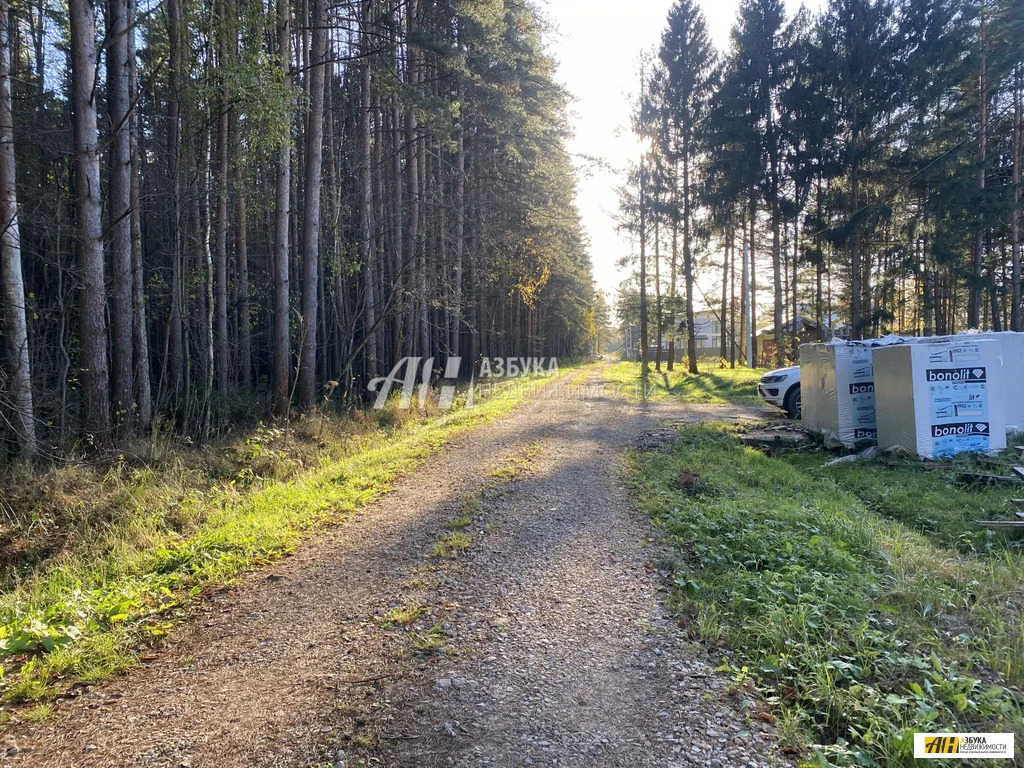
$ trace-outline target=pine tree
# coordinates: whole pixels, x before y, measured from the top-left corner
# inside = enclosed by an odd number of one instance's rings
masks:
[[[690,373],[697,373],[696,341],[694,331],[695,262],[693,250],[694,215],[698,205],[696,184],[694,176],[706,145],[707,104],[715,86],[715,53],[710,41],[704,16],[694,0],[679,0],[671,8],[659,55],[665,70],[665,102],[668,129],[667,154],[681,197],[681,208],[683,272],[686,286],[685,320],[688,333],[687,352]]]
[[[38,451],[35,426],[26,306],[26,296],[23,272],[17,195],[12,103],[10,9],[8,0],[1,0],[0,5],[0,202],[2,209],[0,240],[0,281],[3,287],[4,332],[10,376],[12,423],[16,439],[22,458],[31,463]]]

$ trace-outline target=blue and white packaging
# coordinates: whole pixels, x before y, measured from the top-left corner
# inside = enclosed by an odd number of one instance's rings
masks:
[[[873,445],[876,441],[875,388],[873,375],[872,350],[868,343],[836,341],[829,343],[804,344],[800,346],[802,424],[806,429],[821,435],[827,447]]]
[[[925,344],[946,341],[956,343],[964,341],[998,341],[1002,362],[1003,374],[1000,389],[997,393],[1003,407],[1007,430],[1012,433],[1024,433],[1024,333],[1014,332],[988,332],[971,331],[954,336],[918,338],[914,342]]]
[[[1006,423],[1003,393],[1006,387],[1000,344],[996,341],[960,336],[931,341],[921,339],[918,343],[878,348],[873,351],[878,445],[885,450],[901,449],[928,458],[940,458],[966,452],[988,453],[1006,448]]]

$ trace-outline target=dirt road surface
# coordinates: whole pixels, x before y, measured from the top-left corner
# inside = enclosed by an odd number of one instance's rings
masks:
[[[586,387],[560,381],[502,420],[460,437],[357,516],[305,545],[294,557],[211,599],[154,662],[64,704],[57,718],[17,735],[17,751],[8,749],[9,764],[40,766],[151,766],[156,767],[353,766],[716,766],[724,768],[788,765],[756,699],[733,685],[669,617],[650,523],[629,508],[621,452],[662,421],[739,420],[766,415],[762,409],[742,406],[633,405],[605,385],[598,366],[582,377]],[[457,557],[433,557],[439,541],[454,533],[473,537],[470,548]],[[451,520],[469,516],[472,524],[456,530]]]

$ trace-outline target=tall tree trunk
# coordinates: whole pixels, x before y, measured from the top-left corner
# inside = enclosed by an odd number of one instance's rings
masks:
[[[791,351],[791,360],[799,361],[799,353],[800,337],[798,331],[802,324],[800,316],[798,295],[797,291],[798,281],[799,251],[799,242],[800,230],[799,213],[794,219],[793,267],[792,278],[792,306]]]
[[[133,383],[131,227],[131,172],[132,168],[130,126],[131,113],[130,76],[128,68],[129,3],[125,0],[106,0],[107,49],[106,54],[107,87],[106,94],[110,136],[108,191],[108,218],[110,257],[110,314],[113,379],[113,410],[115,423],[127,422],[131,417],[134,404]]]
[[[428,351],[422,343],[422,334],[417,333],[419,307],[422,296],[420,281],[422,277],[420,238],[420,163],[417,118],[414,105],[410,105],[406,110],[406,163],[409,199],[407,256],[415,274],[410,276],[409,284],[416,287],[410,289],[407,304],[406,331],[406,354],[426,355]],[[416,33],[416,20],[419,4],[419,0],[409,0],[406,12],[407,84],[414,90],[418,85],[418,62],[419,54],[412,42]]]
[[[748,365],[752,368],[758,367],[759,361],[758,355],[757,324],[757,301],[756,296],[757,288],[755,260],[756,246],[757,200],[754,188],[750,190],[749,205],[749,241],[748,258],[749,278],[747,296],[749,314],[747,318],[747,335]]]
[[[988,83],[986,39],[986,12],[984,0],[981,4],[980,17],[980,67],[978,84],[979,102],[978,155],[979,159],[978,178],[981,202],[981,210],[977,217],[978,224],[976,232],[968,315],[968,328],[975,329],[981,327],[981,310],[983,298],[983,275],[985,231],[984,216],[987,162],[988,114]]]
[[[212,432],[213,397],[215,384],[216,364],[215,337],[215,306],[217,302],[215,295],[215,272],[214,257],[211,247],[212,214],[210,200],[212,183],[211,174],[211,150],[212,138],[209,130],[204,130],[202,138],[202,155],[199,160],[196,176],[201,178],[202,187],[197,196],[199,210],[197,232],[199,240],[199,248],[203,261],[205,284],[205,300],[204,304],[205,316],[204,337],[205,347],[204,372],[205,376],[202,415],[202,436],[204,441],[209,440]]]
[[[90,0],[71,0],[69,4],[71,43],[73,132],[74,138],[76,226],[80,288],[79,315],[79,378],[82,396],[81,425],[83,433],[90,436],[98,446],[108,442],[110,427],[109,394],[109,373],[105,319],[104,264],[102,237],[102,209],[95,95],[96,53],[93,7]]]
[[[678,253],[678,181],[676,170],[674,167],[671,174],[672,195],[671,209],[672,213],[671,232],[670,297],[669,315],[668,370],[673,372],[675,360],[678,321],[677,316],[677,287]]]
[[[640,250],[640,321],[641,343],[641,367],[642,384],[645,389],[644,396],[646,398],[646,390],[649,361],[648,354],[647,275],[646,211],[647,203],[646,187],[647,167],[647,158],[644,157],[639,168],[639,228]]]
[[[860,181],[857,157],[860,150],[860,137],[855,128],[852,142],[855,155],[849,171],[851,194],[850,209],[853,228],[851,236],[850,261],[851,279],[851,339],[859,339],[863,338],[863,325],[864,321],[862,312],[863,282],[860,247],[860,227],[859,204]],[[857,122],[857,109],[854,105],[852,122],[855,126]]]
[[[229,127],[230,122],[229,95],[226,87],[222,87],[217,112],[216,154],[217,158],[216,181],[216,219],[213,287],[215,311],[214,334],[215,353],[214,358],[217,390],[222,398],[227,396],[230,378],[230,366],[228,324],[227,245],[228,219]],[[227,68],[227,46],[225,41],[228,31],[224,28],[218,32],[219,37],[217,60],[220,68]],[[220,7],[230,13],[229,2],[221,0]]]
[[[234,196],[235,291],[234,295],[238,351],[237,368],[237,382],[240,389],[247,392],[253,388],[253,377],[251,319],[251,305],[249,281],[249,270],[245,162],[245,150],[237,111],[232,111],[229,135],[233,137],[234,157],[231,162],[232,186]],[[238,8],[238,4],[231,4],[230,37],[231,55],[237,67],[240,63],[240,53],[242,42],[241,33],[234,16]]]
[[[130,216],[132,289],[132,333],[135,394],[139,424],[144,428],[151,427],[153,416],[152,389],[143,261],[141,209],[141,156],[139,144],[140,122],[138,111],[133,109],[129,124],[131,162],[130,195]],[[136,15],[136,5],[134,0],[128,0],[129,20],[127,60],[129,76],[129,92],[136,95],[138,88],[134,26]]]
[[[377,319],[376,292],[376,255],[374,248],[373,193],[373,170],[371,162],[371,72],[369,53],[370,49],[370,27],[373,4],[372,0],[363,0],[361,40],[361,48],[363,59],[361,63],[360,170],[361,204],[361,252],[363,264],[363,320],[365,343],[365,375],[368,380],[376,377],[378,353],[376,326]]]
[[[934,272],[931,268],[928,256],[928,238],[925,234],[921,239],[921,249],[923,268],[923,287],[924,295],[923,299],[924,319],[924,337],[933,336],[936,332],[936,288],[934,276]]]
[[[305,145],[305,198],[302,237],[303,258],[301,348],[298,378],[298,397],[300,407],[304,410],[312,409],[316,398],[316,359],[317,355],[319,248],[323,143],[325,70],[326,64],[327,30],[326,0],[310,0],[313,26],[310,51],[309,88],[309,108],[306,118]]]
[[[184,289],[184,259],[181,236],[184,220],[181,201],[180,142],[180,114],[181,82],[183,74],[182,0],[168,0],[169,77],[167,153],[169,179],[172,190],[170,225],[172,233],[172,266],[169,328],[167,334],[169,365],[171,380],[170,392],[177,397],[183,393],[185,386]]]
[[[742,258],[740,330],[739,336],[742,340],[742,346],[740,350],[741,359],[746,361],[747,367],[755,367],[751,362],[750,345],[751,335],[749,329],[750,310],[749,305],[749,267],[750,245],[748,237],[747,217],[745,211],[742,215]]]
[[[0,0],[0,207],[0,280],[3,286],[4,334],[6,341],[10,380],[11,424],[21,457],[29,463],[34,459],[38,451],[34,417],[26,307],[26,295],[23,277],[17,201],[11,82],[11,45],[10,30],[12,18],[9,0]]]
[[[657,216],[654,221],[654,267],[656,320],[655,324],[656,344],[655,363],[656,371],[661,372],[663,320],[660,278],[660,220]]]
[[[730,214],[730,221],[728,233],[731,253],[731,268],[729,272],[729,362],[731,369],[735,369],[737,354],[737,338],[735,318],[736,303],[735,234],[735,226],[733,222],[732,214]]]
[[[274,310],[273,315],[274,361],[273,412],[278,419],[287,418],[290,403],[289,382],[289,371],[291,362],[290,341],[290,271],[289,258],[290,242],[291,128],[280,146],[277,169],[275,201],[274,284]],[[290,5],[288,0],[277,0],[278,55],[286,83],[290,83],[291,73],[290,32]],[[285,106],[290,106],[286,99]]]
[[[1024,137],[1022,122],[1022,89],[1024,89],[1024,65],[1018,63],[1015,69],[1015,79],[1013,91],[1014,114],[1013,129],[1013,181],[1014,189],[1011,231],[1012,243],[1012,256],[1011,281],[1012,287],[1011,330],[1019,332],[1024,330],[1022,323],[1021,237],[1021,219],[1022,175],[1021,171]]]
[[[243,154],[239,146],[233,163],[235,216],[234,226],[235,242],[235,266],[238,336],[238,385],[244,391],[250,391],[253,386],[250,289],[249,284],[247,219],[245,185],[242,168],[243,162]]]
[[[695,284],[691,242],[691,220],[692,210],[690,192],[690,143],[688,139],[684,142],[682,162],[683,160],[683,265],[686,288],[686,299],[685,310],[688,333],[687,342],[688,365],[690,374],[698,374],[694,317],[694,310],[693,293]]]
[[[778,158],[775,144],[772,118],[769,116],[768,140],[770,147],[772,192],[771,199],[773,287],[774,299],[773,312],[775,355],[775,365],[780,368],[784,364],[785,350],[783,345],[784,331],[784,308],[781,234],[782,220],[781,222]]]
[[[730,251],[731,241],[727,236],[724,244],[723,255],[723,279],[721,293],[721,313],[719,318],[720,334],[720,355],[723,360],[727,359],[728,344],[727,327],[726,321],[728,306],[728,279],[730,263]]]
[[[388,224],[387,179],[384,148],[389,134],[385,128],[387,112],[382,106],[381,93],[374,93],[372,102],[373,120],[372,132],[374,137],[372,160],[374,183],[373,209],[374,213],[374,244],[376,318],[375,340],[377,351],[376,357],[379,365],[381,359],[387,355],[386,311],[389,301],[387,286],[389,285],[388,264],[384,254],[388,254],[390,228]],[[329,66],[327,75],[328,93],[330,89],[331,71]],[[379,27],[379,12],[376,21]]]
[[[457,356],[460,354],[460,337],[462,321],[463,282],[463,264],[465,229],[465,179],[466,169],[464,88],[460,75],[457,90],[457,97],[459,104],[459,111],[454,194],[455,222],[454,249],[452,269],[452,308],[450,322],[449,354]]]

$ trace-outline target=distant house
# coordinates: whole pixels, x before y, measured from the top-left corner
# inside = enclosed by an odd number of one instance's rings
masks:
[[[694,330],[697,357],[719,359],[722,354],[722,333],[726,334],[726,353],[728,357],[728,322],[723,326],[717,310],[703,310],[694,313]],[[806,315],[799,315],[796,320],[785,323],[783,330],[783,338],[789,340],[795,332],[800,343],[806,343],[826,341],[836,338],[848,339],[850,335],[849,326],[837,323],[837,317],[831,317],[833,325],[829,325],[828,320],[820,327],[814,319]],[[775,359],[774,325],[759,329],[757,336],[757,359],[760,366],[773,366]],[[625,328],[623,355],[624,359],[640,361],[639,329],[633,325]],[[686,357],[687,350],[686,328],[682,326],[676,340],[675,355],[677,363]],[[736,361],[745,360],[745,341],[738,337],[734,340]],[[657,355],[656,339],[652,331],[649,341],[649,360],[653,362]],[[668,361],[668,334],[662,340],[661,360]],[[737,333],[739,332],[737,317]]]
[[[784,344],[791,344],[791,339],[796,335],[798,344],[830,341],[834,338],[849,338],[849,327],[842,325],[831,326],[826,322],[820,326],[815,319],[801,315],[783,325],[783,334]],[[762,366],[771,366],[775,364],[776,355],[775,340],[775,326],[770,326],[759,330],[758,335],[758,353],[759,361]],[[785,357],[790,357],[790,351],[786,348]]]
[[[721,357],[721,349],[723,326],[718,313],[712,310],[704,310],[694,313],[694,321],[696,352],[698,358],[713,358],[717,360]],[[640,361],[639,331],[631,325],[626,331],[629,352],[628,359]],[[685,324],[682,324],[675,343],[675,360],[680,363],[687,355],[687,337]],[[657,341],[652,332],[649,341],[648,357],[651,362],[657,358]],[[667,361],[669,356],[669,337],[667,331],[662,340],[661,360]],[[737,360],[742,356],[737,344]]]
[[[705,310],[694,313],[694,333],[697,357],[709,357],[720,358],[722,351],[722,335],[724,331],[728,335],[728,328],[724,326],[719,312],[711,310]]]

